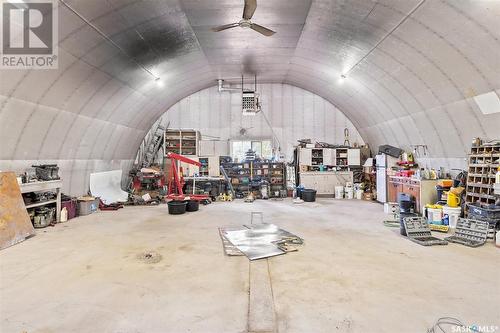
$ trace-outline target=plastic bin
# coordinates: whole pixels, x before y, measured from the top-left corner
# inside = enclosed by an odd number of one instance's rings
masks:
[[[185,202],[187,203],[186,207],[186,211],[188,212],[192,212],[200,210],[199,209],[199,201],[195,200],[190,200]]]
[[[64,208],[66,208],[68,213],[68,220],[69,220],[76,217],[77,215],[77,201],[76,199],[72,199],[70,200],[62,201],[61,204],[61,209]]]
[[[89,214],[97,212],[98,206],[99,206],[98,202],[99,198],[97,198],[93,200],[78,200],[77,211],[77,216],[82,216],[89,215]]]
[[[494,206],[499,208],[485,208],[471,204],[468,204],[468,213],[475,216],[484,218],[494,220],[500,219],[500,207],[498,206]]]
[[[176,215],[184,214],[186,212],[187,202],[185,201],[171,201],[169,202],[168,203],[168,210],[169,214]]]
[[[314,202],[316,199],[316,193],[317,191],[313,189],[303,189],[302,192],[302,200],[304,200],[306,202]]]
[[[302,198],[302,191],[305,189],[302,187],[298,187],[296,188],[296,192],[297,198],[303,199]]]

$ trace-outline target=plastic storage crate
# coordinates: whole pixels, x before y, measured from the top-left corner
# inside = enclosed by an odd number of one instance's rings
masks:
[[[491,220],[500,220],[500,207],[495,206],[499,208],[485,208],[471,204],[468,204],[468,213],[474,216]]]
[[[77,216],[82,216],[89,215],[89,214],[97,212],[99,205],[98,201],[99,199],[97,198],[93,200],[78,200],[77,211]]]
[[[485,221],[469,219],[459,218],[457,224],[455,235],[445,238],[445,240],[456,243],[471,247],[477,247],[485,244],[487,239],[489,223]]]

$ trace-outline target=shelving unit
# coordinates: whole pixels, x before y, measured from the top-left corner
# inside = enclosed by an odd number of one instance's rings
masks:
[[[344,168],[348,168],[348,153],[349,149],[345,148],[337,148],[336,150],[335,148],[336,158],[336,166],[339,167]]]
[[[197,160],[199,161],[201,165],[199,169],[199,175],[202,176],[208,176],[209,174],[209,158],[207,157],[201,157]]]
[[[307,168],[302,171],[325,171],[323,167],[330,168],[334,167],[338,171],[351,171],[352,168],[360,167],[363,161],[362,155],[368,157],[369,153],[362,152],[360,148],[298,148],[298,151],[299,165]]]
[[[311,159],[312,166],[315,166],[324,165],[323,150],[322,148],[316,149],[313,148],[312,150]]]
[[[42,206],[49,205],[56,205],[56,222],[60,222],[61,204],[61,196],[62,180],[55,180],[51,181],[44,181],[20,184],[21,193],[42,192],[56,191],[56,199],[33,203],[25,206],[27,210],[30,209]]]
[[[269,184],[270,190],[269,197],[280,197],[275,193],[286,189],[286,164],[279,162],[244,162],[242,163],[223,163],[222,166],[228,175],[235,190],[247,194],[250,189],[252,182],[256,182],[262,180],[266,180]]]
[[[496,198],[494,192],[495,174],[499,165],[500,155],[500,145],[489,146],[487,145],[482,145],[471,148],[471,153],[468,158],[468,175],[466,193],[466,203],[473,203],[478,202],[489,204],[495,203]]]
[[[164,140],[164,151],[165,155],[170,152],[187,156],[198,156],[199,142],[200,135],[198,131],[186,129],[187,130],[179,129],[169,129],[165,131]]]

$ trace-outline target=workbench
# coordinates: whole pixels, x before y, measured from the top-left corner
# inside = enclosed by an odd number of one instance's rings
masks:
[[[300,185],[302,185],[308,189],[313,189],[317,191],[317,195],[324,196],[333,197],[335,192],[335,186],[346,186],[347,182],[353,183],[353,171],[314,171],[312,172],[300,172]]]
[[[403,193],[408,194],[415,198],[415,203],[416,211],[422,214],[424,211],[425,204],[435,204],[437,201],[437,192],[436,190],[437,180],[422,180],[405,177],[389,176],[387,182],[388,202],[397,202],[397,197],[399,193]]]
[[[39,202],[25,205],[26,209],[34,208],[51,204],[56,204],[56,222],[60,222],[61,208],[61,196],[62,180],[53,180],[51,181],[40,181],[36,182],[24,183],[20,184],[21,193],[42,192],[46,192],[55,190],[56,194],[57,194],[56,199]]]

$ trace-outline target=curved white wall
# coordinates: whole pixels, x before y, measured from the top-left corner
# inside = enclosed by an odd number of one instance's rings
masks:
[[[287,159],[291,159],[293,148],[298,139],[310,138],[314,141],[320,141],[335,144],[342,144],[344,140],[344,129],[349,128],[351,143],[364,144],[363,140],[354,126],[338,109],[325,99],[303,89],[285,84],[259,84],[256,89],[261,96],[262,109],[271,124],[276,135],[281,145],[282,151]],[[241,92],[225,92],[219,93],[217,87],[212,87],[193,94],[183,99],[171,107],[161,118],[161,123],[165,125],[169,123],[169,128],[193,128],[198,130],[204,135],[219,137],[223,140],[232,139],[259,139],[272,138],[272,131],[261,113],[255,116],[243,116],[241,110]],[[239,132],[242,127],[248,128],[248,134],[242,137]]]
[[[66,191],[76,195],[86,191],[89,171],[119,168],[127,170],[149,128],[167,109],[185,97],[214,85],[217,79],[231,79],[256,72],[261,83],[284,83],[303,88],[325,98],[346,114],[373,149],[384,143],[408,148],[411,144],[427,144],[430,148],[428,162],[435,166],[462,166],[473,136],[495,139],[500,138],[500,113],[485,115],[478,110],[472,97],[492,91],[500,91],[500,1],[474,0],[386,0],[382,1],[308,0],[261,1],[255,19],[278,32],[272,37],[261,36],[250,30],[236,29],[215,33],[209,29],[221,23],[221,12],[235,18],[242,13],[239,1],[139,0],[105,2],[98,0],[66,0],[79,14],[105,34],[129,56],[122,53],[59,1],[59,68],[55,70],[0,70],[0,169],[22,170],[34,161],[55,161],[61,165]],[[137,65],[137,61],[161,76],[160,84]],[[338,83],[341,74],[359,62],[343,84]],[[303,136],[310,136],[311,128],[304,128]]]

